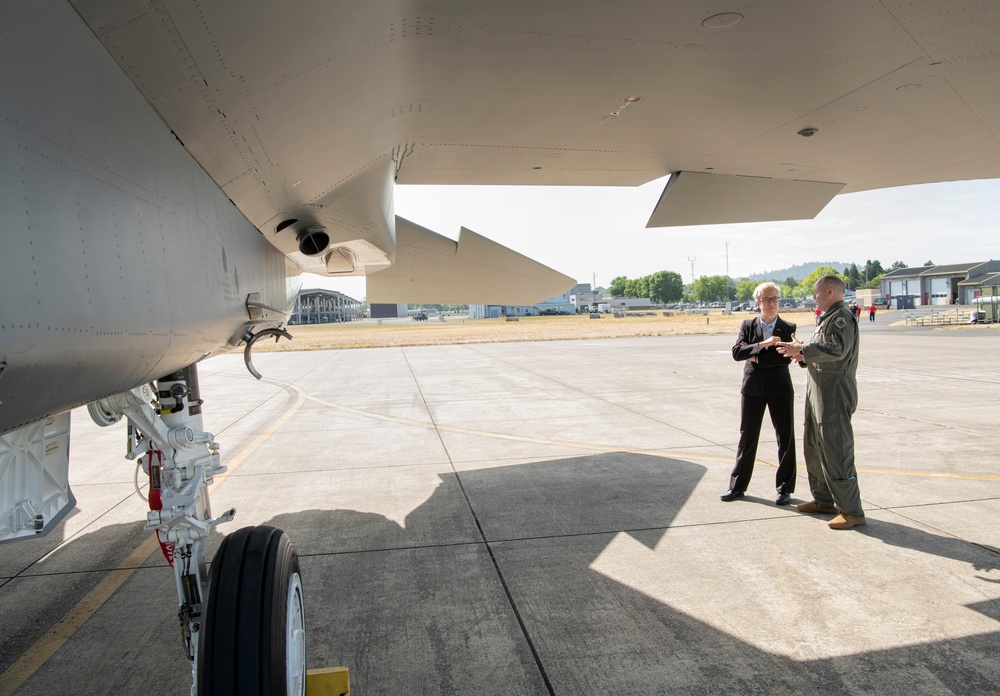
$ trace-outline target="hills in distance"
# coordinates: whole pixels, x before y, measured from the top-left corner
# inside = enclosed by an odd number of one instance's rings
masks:
[[[831,266],[839,272],[843,271],[844,268],[850,266],[852,262],[828,261],[826,262],[808,262],[786,268],[752,274],[744,277],[750,280],[766,280],[770,279],[783,280],[789,277],[793,277],[800,281],[806,277],[817,268],[821,266]]]

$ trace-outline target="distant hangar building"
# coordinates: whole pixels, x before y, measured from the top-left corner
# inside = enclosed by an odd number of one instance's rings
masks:
[[[1000,272],[1000,261],[991,261],[900,269],[883,274],[881,280],[881,292],[891,306],[901,309],[930,305],[973,304],[983,293],[983,282]]]
[[[289,325],[319,324],[357,321],[364,317],[361,302],[339,292],[325,289],[306,289],[299,292],[297,296],[294,311],[289,320]]]
[[[469,305],[469,318],[496,318],[500,316],[536,316],[542,314],[573,314],[577,312],[570,296],[570,291],[533,305],[525,306],[499,305]]]

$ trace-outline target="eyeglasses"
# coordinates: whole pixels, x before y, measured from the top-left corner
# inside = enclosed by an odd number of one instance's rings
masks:
[[[766,303],[773,304],[779,301],[779,297],[763,297],[759,299],[759,303]]]

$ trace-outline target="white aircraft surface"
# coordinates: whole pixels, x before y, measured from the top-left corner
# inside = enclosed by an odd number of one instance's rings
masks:
[[[227,536],[208,573],[202,547],[214,525],[231,520],[235,511],[213,517],[206,489],[221,466],[215,437],[203,431],[196,365],[202,358],[243,343],[248,367],[254,340],[282,336],[301,272],[368,276],[368,301],[527,304],[564,292],[573,280],[463,228],[457,243],[393,214],[394,184],[638,185],[671,174],[649,227],[812,218],[838,193],[922,183],[1000,177],[1000,2],[890,0],[707,2],[700,0],[590,2],[381,0],[377,2],[222,0],[5,0],[0,6],[0,259],[0,539],[34,538],[51,530],[75,503],[68,484],[69,409],[86,404],[97,422],[129,421],[128,457],[140,463],[154,490],[148,520],[173,564],[193,694],[232,693],[243,653],[275,664],[260,686],[302,694],[305,664],[301,587],[294,549],[281,531],[252,527]],[[232,615],[257,611],[274,630],[252,644],[233,630]],[[244,558],[263,558],[264,571],[240,570]]]

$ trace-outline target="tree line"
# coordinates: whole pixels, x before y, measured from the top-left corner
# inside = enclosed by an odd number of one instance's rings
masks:
[[[621,275],[613,279],[609,287],[609,293],[614,297],[626,297],[647,298],[655,302],[667,303],[680,301],[705,302],[734,300],[741,301],[752,301],[754,289],[763,281],[744,279],[735,280],[731,277],[719,275],[698,277],[693,284],[685,285],[679,273],[671,271],[660,271],[634,280]],[[801,281],[791,276],[784,279],[769,279],[781,287],[781,297],[802,298],[811,297],[815,283],[823,275],[839,275],[850,290],[880,288],[882,275],[887,272],[909,267],[901,261],[895,261],[886,270],[879,260],[868,259],[860,268],[855,262],[840,272],[831,266],[819,266]],[[922,265],[926,267],[936,265],[929,260]]]
[[[620,276],[613,279],[609,287],[609,293],[614,297],[626,297],[647,298],[654,302],[668,303],[683,300],[684,285],[680,274],[672,271],[659,271],[637,279],[629,279],[624,276]]]
[[[841,274],[850,290],[865,289],[876,289],[880,287],[881,276],[885,273],[910,267],[900,261],[895,261],[886,270],[878,260],[869,260],[859,269],[857,265],[852,263],[850,267],[845,268]],[[934,261],[928,260],[924,262],[923,267],[935,266]]]

